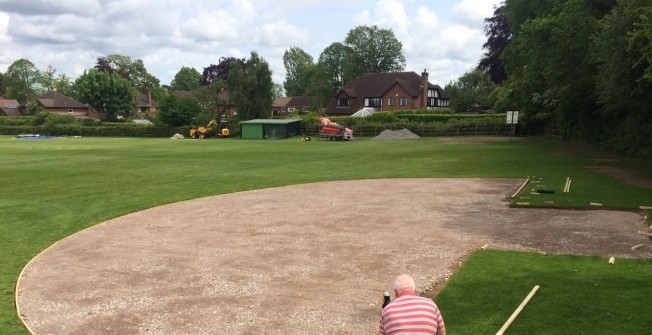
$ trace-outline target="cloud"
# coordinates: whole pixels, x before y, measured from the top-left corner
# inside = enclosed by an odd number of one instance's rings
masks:
[[[102,10],[102,6],[99,0],[21,0],[0,0],[0,10],[6,12],[17,13],[25,15],[54,15],[70,13],[82,15],[93,15],[98,13]]]
[[[10,18],[8,14],[0,12],[0,43],[10,43],[12,40],[8,33],[8,30]]]
[[[461,2],[453,6],[451,10],[451,15],[453,22],[464,25],[472,29],[477,29],[484,30],[484,19],[493,15],[494,5],[499,1],[475,0],[462,0]]]
[[[0,0],[0,43],[4,45],[0,57],[0,69],[6,69],[15,59],[28,58],[41,70],[49,64],[73,78],[94,64],[98,55],[119,54],[142,59],[148,70],[166,84],[182,66],[193,66],[199,71],[223,57],[249,57],[250,51],[256,51],[269,63],[275,82],[282,82],[285,75],[282,60],[283,51],[297,45],[317,59],[324,48],[335,42],[343,42],[347,32],[359,25],[375,25],[392,30],[403,45],[407,62],[406,70],[420,72],[425,66],[430,71],[433,82],[461,74],[476,63],[484,41],[483,18],[492,14],[493,5],[501,0],[386,0],[362,1],[340,0],[289,0],[282,3],[270,0],[160,0],[155,3],[148,0]]]

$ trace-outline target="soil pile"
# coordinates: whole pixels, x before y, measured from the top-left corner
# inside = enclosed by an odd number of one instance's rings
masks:
[[[405,128],[404,129],[395,131],[389,130],[385,130],[371,140],[395,140],[416,139],[420,137],[409,130]]]

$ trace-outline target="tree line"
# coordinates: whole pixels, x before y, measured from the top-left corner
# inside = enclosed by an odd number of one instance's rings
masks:
[[[492,106],[496,111],[519,110],[529,132],[553,135],[565,140],[579,141],[638,157],[652,159],[652,56],[652,0],[507,0],[495,8],[493,17],[485,20],[485,29],[488,39],[484,46],[485,52],[476,69],[466,74],[446,88],[454,91],[475,84],[486,92],[481,103]]]
[[[142,60],[116,54],[98,57],[94,67],[85,71],[80,77],[74,80],[50,66],[42,72],[28,59],[20,59],[11,64],[5,74],[0,73],[0,96],[28,104],[28,109],[33,115],[38,109],[35,99],[42,93],[48,91],[57,91],[88,104],[101,114],[104,120],[114,121],[120,116],[128,117],[133,105],[135,90],[143,91],[150,90],[154,99],[160,102],[158,117],[162,122],[175,126],[221,117],[232,106],[237,106],[238,116],[241,120],[269,117],[274,97],[285,95],[290,96],[310,95],[318,97],[315,109],[322,107],[349,81],[366,72],[381,72],[402,71],[405,66],[405,57],[400,43],[391,30],[381,29],[376,26],[359,26],[349,32],[344,43],[333,43],[322,52],[317,63],[304,51],[296,47],[286,50],[283,59],[287,75],[282,86],[272,82],[269,64],[254,51],[249,58],[223,57],[216,63],[205,67],[201,73],[192,67],[182,66],[169,85],[161,85],[159,79],[148,72]],[[192,91],[194,98],[177,98],[172,91]],[[197,116],[202,113],[207,115],[201,119]]]

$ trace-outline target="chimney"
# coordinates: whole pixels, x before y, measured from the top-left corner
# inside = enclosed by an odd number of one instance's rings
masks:
[[[420,106],[424,109],[427,108],[428,90],[429,83],[428,82],[428,73],[426,69],[422,72],[422,94],[421,101],[422,105]]]
[[[147,90],[147,103],[150,107],[152,105],[152,101],[151,88],[148,87]]]

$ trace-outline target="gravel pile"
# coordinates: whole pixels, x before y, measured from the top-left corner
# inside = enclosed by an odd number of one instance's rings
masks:
[[[385,130],[371,140],[395,140],[416,139],[420,137],[409,130],[405,128],[404,129],[395,131],[389,130]]]

